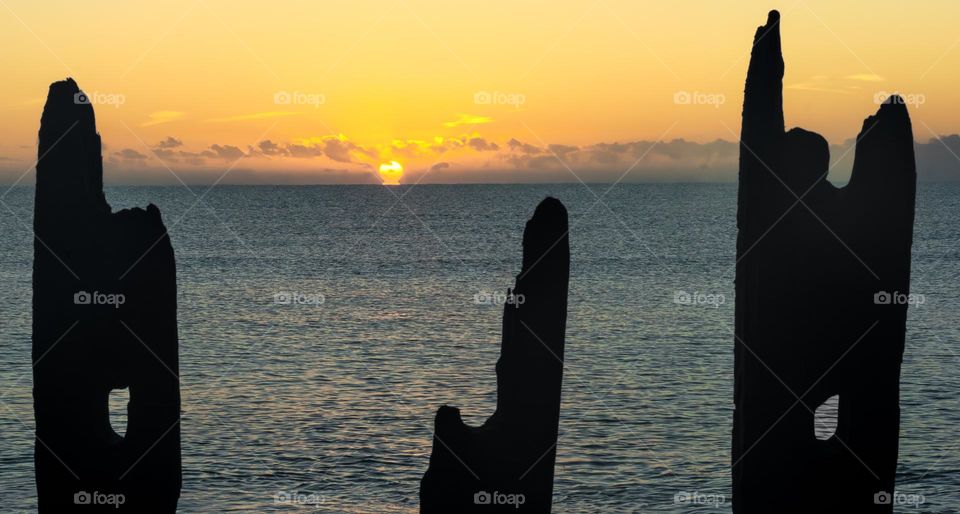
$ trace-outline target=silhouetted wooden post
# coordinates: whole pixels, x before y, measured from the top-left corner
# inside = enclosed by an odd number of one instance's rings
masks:
[[[181,484],[175,256],[157,207],[112,212],[104,197],[100,138],[96,131],[93,108],[72,79],[51,84],[40,127],[34,221],[33,320],[34,405],[36,420],[35,468],[40,511],[52,512],[175,512]],[[108,407],[109,391],[129,387],[127,434],[121,438],[110,426]]]
[[[458,408],[443,406],[438,410],[435,421],[435,435],[429,468],[420,483],[421,513],[475,512],[549,512],[551,508],[553,477],[559,421],[569,269],[568,223],[566,210],[559,200],[548,198],[540,203],[524,232],[522,269],[504,307],[501,355],[497,365],[497,410],[481,427],[468,427],[462,422]]]
[[[916,176],[910,120],[902,99],[894,95],[866,120],[857,139],[855,161],[850,184],[839,189],[828,183],[829,152],[827,143],[820,135],[797,128],[785,133],[782,100],[783,65],[778,14],[774,11],[756,33],[746,83],[741,139],[736,284],[735,399],[732,458],[734,512],[741,513],[794,512],[892,512],[882,493],[893,493],[898,448],[900,367],[903,354],[909,282]],[[814,410],[833,395],[839,395],[838,425],[834,436],[821,441],[814,436]]]

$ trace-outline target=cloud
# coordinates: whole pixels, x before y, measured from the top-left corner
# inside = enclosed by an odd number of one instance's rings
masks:
[[[334,162],[357,164],[363,166],[370,166],[369,162],[363,160],[379,160],[379,153],[376,149],[364,147],[349,141],[343,134],[338,135],[316,136],[296,139],[291,142],[285,143],[268,140],[261,141],[254,146],[249,146],[245,157],[270,157],[308,159],[325,156]],[[221,146],[218,150],[217,145],[211,147],[213,156],[222,157],[228,154],[239,157],[242,153],[237,147]],[[191,156],[203,158],[212,156],[201,152]]]
[[[230,116],[224,117],[207,119],[206,122],[215,122],[213,123],[225,122],[244,121],[266,119],[280,117],[290,116],[299,114],[299,112],[283,111],[270,111],[264,112]]]
[[[550,152],[562,158],[567,154],[577,151],[579,148],[575,146],[571,146],[559,144],[549,144],[548,148]]]
[[[184,117],[186,113],[178,111],[156,111],[148,115],[149,120],[141,124],[142,127],[152,126],[176,121]]]
[[[127,148],[120,151],[113,153],[113,155],[121,159],[127,160],[131,160],[142,161],[147,159],[147,156],[133,149]]]
[[[289,156],[300,158],[308,158],[323,156],[323,150],[318,146],[312,146],[295,144],[291,144],[285,147],[285,150]],[[349,160],[340,162],[350,162]]]
[[[951,134],[929,139],[926,143],[915,143],[915,150],[918,175],[918,180],[937,181],[960,181],[960,158],[960,134]]]
[[[914,141],[914,147],[918,181],[931,182],[960,181],[960,134],[952,134],[932,137],[925,142]],[[831,162],[830,167],[830,182],[841,184],[848,181],[851,174],[856,151],[854,147],[856,140],[851,138],[841,143],[830,145]]]
[[[323,139],[323,153],[330,159],[338,162],[347,163],[353,163],[360,162],[353,157],[360,156],[370,159],[374,159],[378,158],[378,152],[374,150],[357,145],[349,141],[341,135],[339,136],[329,136]]]
[[[205,160],[203,158],[197,157],[187,157],[184,162],[191,165],[200,166],[205,164]]]
[[[260,153],[264,155],[271,156],[280,156],[289,155],[288,151],[279,145],[275,143],[270,140],[266,140],[259,142],[257,147]]]
[[[460,113],[455,120],[446,122],[442,125],[446,127],[452,128],[464,125],[476,125],[494,122],[492,118],[484,116],[479,116]]]
[[[678,139],[670,141],[643,141],[600,143],[580,147],[560,144],[553,144],[543,148],[513,140],[507,143],[511,150],[500,155],[501,161],[518,170],[559,170],[569,174],[568,166],[578,174],[595,181],[616,181],[624,172],[630,171],[626,179],[642,177],[661,179],[673,173],[677,180],[689,180],[700,181],[706,179],[723,181],[735,179],[740,148],[736,143],[720,140],[708,143],[700,143]]]
[[[413,139],[401,140],[394,140],[388,145],[378,146],[379,152],[372,152],[368,155],[373,158],[379,155],[394,157],[400,157],[408,159],[416,159],[425,157],[435,158],[460,149],[470,149],[480,152],[493,152],[501,149],[500,145],[488,139],[481,137],[476,133],[468,135],[463,135],[456,137],[444,137],[438,136],[429,141]]]
[[[490,142],[482,138],[476,137],[469,139],[468,144],[469,146],[478,151],[484,152],[485,151],[495,151],[499,149],[499,147],[496,143]]]
[[[183,146],[182,141],[172,136],[168,136],[167,138],[161,141],[157,144],[155,148],[162,149],[169,149],[178,147]]]
[[[307,140],[303,144],[297,143],[277,143],[271,140],[262,140],[254,147],[249,147],[247,157],[281,157],[310,158],[322,156],[323,154],[322,148],[316,145],[313,141]]]
[[[383,153],[391,155],[413,159],[420,157],[427,156],[441,155],[451,150],[461,147],[465,144],[465,139],[437,137],[431,141],[427,141],[414,139],[400,140],[393,140],[389,145],[385,145],[382,149]]]
[[[329,158],[338,162],[352,162],[352,158],[350,154],[353,145],[351,143],[337,139],[329,139],[325,141],[324,148],[324,152]]]
[[[625,181],[735,181],[739,150],[738,143],[720,140],[702,143],[677,139],[659,142],[646,140],[603,142],[585,145],[555,144],[536,145],[513,138],[498,142],[475,133],[454,137],[436,137],[425,140],[395,140],[379,146],[365,146],[349,140],[342,134],[299,138],[291,141],[263,140],[249,146],[218,143],[196,150],[186,147],[180,139],[169,135],[152,149],[162,161],[177,162],[186,169],[199,169],[218,161],[234,161],[242,158],[261,159],[265,162],[251,166],[275,171],[314,169],[318,166],[344,167],[357,171],[375,169],[380,162],[396,159],[405,165],[405,180],[415,181],[424,173],[436,173],[425,178],[437,182],[571,182],[580,178],[586,181],[604,182]],[[128,165],[138,162],[150,162],[149,157],[131,150],[111,154],[111,158]],[[950,140],[960,155],[960,135]],[[843,151],[831,149],[836,159]],[[306,160],[311,163],[294,163],[291,159]],[[942,167],[949,167],[949,160]]]
[[[474,134],[450,138],[438,137],[428,140],[398,140],[376,147],[359,145],[339,134],[296,139],[290,142],[264,140],[247,148],[220,143],[193,151],[175,136],[168,136],[148,150],[128,148],[104,154],[107,165],[124,171],[111,179],[132,183],[166,183],[168,172],[152,161],[153,152],[182,176],[189,182],[204,182],[218,161],[257,157],[264,160],[248,169],[231,171],[229,183],[370,183],[372,170],[382,161],[396,159],[405,165],[404,181],[412,183],[422,179],[424,183],[571,183],[580,180],[588,182],[736,182],[739,146],[736,141],[697,142],[680,139],[661,141],[642,140],[603,142],[583,145],[555,144],[534,145],[512,138],[497,142]],[[960,181],[960,134],[950,134],[915,143],[918,177],[922,181]],[[838,185],[848,181],[855,154],[853,139],[830,145],[831,165],[830,181]],[[5,174],[0,166],[0,180],[14,180],[23,172]],[[293,158],[316,161],[293,162]]]
[[[191,152],[182,150],[178,152],[180,156],[187,157],[216,157],[216,155],[213,151],[206,150],[199,152]]]
[[[512,137],[507,143],[511,151],[518,151],[527,154],[535,154],[543,152],[541,149],[533,145],[526,143],[524,143]]]
[[[231,184],[260,185],[367,184],[380,184],[380,179],[367,171],[324,167],[316,169],[296,171],[292,170],[262,170],[237,167],[224,176],[222,168],[174,168],[175,174],[163,167],[140,167],[133,173],[129,172],[128,163],[118,162],[109,162],[105,164],[104,183],[111,185],[171,185],[182,187],[181,180],[188,185],[227,185]],[[16,180],[23,171],[14,169],[7,172],[0,170],[0,182]]]
[[[244,152],[238,147],[230,145],[223,145],[213,144],[210,148],[214,153],[217,158],[232,160],[240,159],[245,156]]]
[[[156,156],[162,159],[167,160],[176,160],[176,155],[177,155],[175,151],[171,149],[160,148],[156,148],[152,150]]]
[[[151,152],[158,158],[164,161],[168,161],[177,162],[177,154],[173,149],[183,146],[183,142],[179,139],[172,136],[168,136],[151,148]]]

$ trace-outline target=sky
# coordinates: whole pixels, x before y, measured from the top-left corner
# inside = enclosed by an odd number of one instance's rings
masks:
[[[831,143],[836,166],[830,180],[843,180],[852,158],[849,141],[885,94],[898,92],[908,100],[920,162],[942,178],[960,178],[960,123],[960,76],[960,2],[923,0],[907,6],[895,1],[845,2],[810,0],[716,2],[712,1],[645,2],[616,0],[455,2],[418,0],[247,3],[210,0],[140,2],[3,0],[0,4],[0,62],[5,72],[0,88],[0,183],[31,184],[39,120],[49,83],[71,76],[93,102],[103,147],[107,183],[365,183],[734,181],[743,86],[753,34],[771,8],[780,9],[786,74],[784,88],[787,127],[799,126],[822,133]]]

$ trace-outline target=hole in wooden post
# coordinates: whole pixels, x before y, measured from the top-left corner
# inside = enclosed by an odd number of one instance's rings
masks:
[[[838,417],[839,395],[834,395],[827,399],[815,410],[814,421],[814,435],[819,440],[826,440],[833,436],[836,432],[838,421]]]
[[[110,391],[108,402],[109,408],[109,415],[110,425],[113,431],[120,437],[124,437],[127,429],[128,419],[128,405],[130,396],[128,387],[120,389],[114,389]]]

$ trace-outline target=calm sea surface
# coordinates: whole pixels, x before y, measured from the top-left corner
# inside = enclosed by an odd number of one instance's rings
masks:
[[[156,203],[170,232],[177,257],[182,398],[183,488],[179,505],[183,512],[290,510],[274,498],[285,491],[316,495],[310,508],[325,512],[409,512],[417,510],[419,481],[428,464],[434,411],[443,403],[460,406],[467,423],[480,424],[495,409],[495,363],[499,353],[501,307],[474,303],[475,294],[504,291],[520,268],[522,227],[544,195],[558,196],[570,210],[572,259],[565,371],[554,496],[555,512],[729,512],[736,185],[558,185],[263,187],[114,187],[105,193],[114,209]],[[925,496],[921,507],[899,506],[898,512],[960,511],[960,221],[960,185],[922,184],[919,191],[913,266],[913,291],[925,295],[926,304],[910,310],[903,370],[899,492]],[[35,510],[30,348],[33,188],[17,187],[5,194],[0,213],[0,512]],[[323,304],[277,305],[273,294],[284,291],[313,295]],[[674,496],[685,492],[711,496],[723,505],[677,505]],[[713,305],[679,305],[673,299],[682,292],[712,295]],[[111,403],[119,412],[124,404],[120,396]]]

